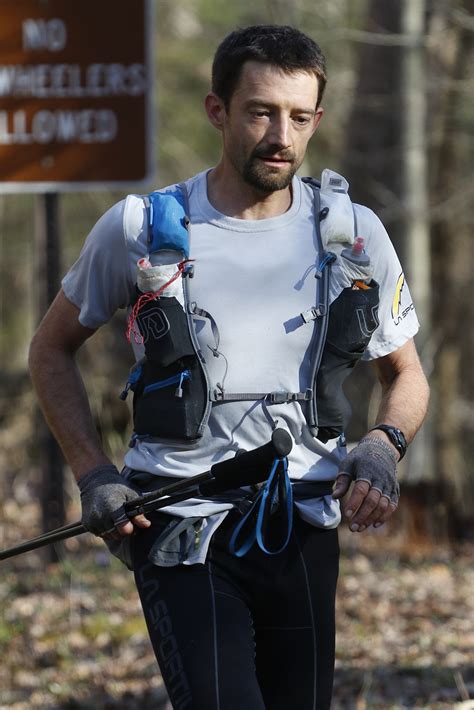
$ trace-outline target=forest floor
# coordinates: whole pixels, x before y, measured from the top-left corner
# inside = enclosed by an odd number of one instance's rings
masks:
[[[44,553],[37,550],[0,563],[0,707],[15,710],[47,709],[94,710],[170,709],[147,635],[131,574],[93,536],[86,535],[66,541],[61,563],[46,564]],[[341,532],[341,573],[338,593],[337,656],[333,710],[353,710],[415,708],[474,710],[474,590],[473,545],[395,545],[386,533],[353,535],[344,528]],[[2,549],[37,534],[37,510],[33,504],[21,505],[9,500],[0,514],[0,545]]]

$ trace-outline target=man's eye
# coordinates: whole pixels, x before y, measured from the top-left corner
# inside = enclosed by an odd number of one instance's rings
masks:
[[[310,121],[310,118],[305,116],[297,116],[293,119],[298,125],[305,126],[303,125],[308,125]]]
[[[253,117],[258,118],[267,117],[269,114],[269,112],[264,110],[254,110],[256,111],[252,111],[251,114]]]

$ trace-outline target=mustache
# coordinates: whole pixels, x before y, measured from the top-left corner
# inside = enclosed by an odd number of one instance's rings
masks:
[[[290,162],[293,162],[295,158],[295,154],[290,150],[283,150],[277,145],[270,145],[266,146],[260,146],[255,149],[252,154],[252,158],[267,157],[271,157],[277,155],[279,159]]]

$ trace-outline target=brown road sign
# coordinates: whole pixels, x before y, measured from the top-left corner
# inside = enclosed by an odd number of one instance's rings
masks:
[[[154,165],[152,100],[153,82],[152,59],[152,0],[0,0],[0,192],[26,191],[31,192],[102,189],[147,182],[152,178]]]

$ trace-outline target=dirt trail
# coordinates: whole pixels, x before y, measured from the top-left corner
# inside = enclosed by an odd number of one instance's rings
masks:
[[[169,707],[146,633],[132,577],[91,535],[68,541],[63,563],[45,568],[37,551],[1,563],[0,590],[0,708],[23,710],[45,708],[145,710]],[[413,549],[390,543],[388,534],[355,536],[342,529],[341,534],[342,559],[338,597],[337,656],[333,710],[349,710],[415,708],[474,710],[474,594],[473,546]],[[34,536],[33,514],[28,508],[22,510],[23,537]],[[0,546],[13,545],[11,529],[7,530],[0,520]],[[7,516],[19,512],[6,510]]]

